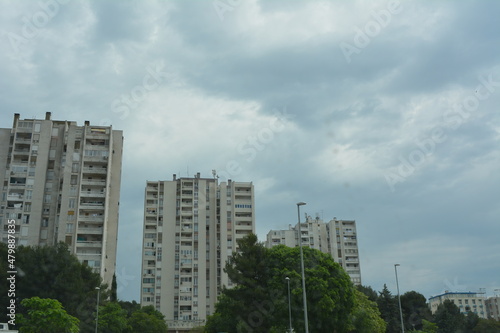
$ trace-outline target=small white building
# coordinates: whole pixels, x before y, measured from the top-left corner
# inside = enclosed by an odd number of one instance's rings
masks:
[[[486,299],[484,293],[470,292],[453,292],[445,291],[445,293],[435,296],[429,298],[429,306],[433,315],[437,310],[439,305],[443,303],[446,300],[450,300],[459,308],[461,313],[466,314],[470,312],[477,314],[480,318],[487,319]]]

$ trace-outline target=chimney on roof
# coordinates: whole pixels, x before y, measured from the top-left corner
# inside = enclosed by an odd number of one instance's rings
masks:
[[[46,112],[45,119],[46,120],[51,120],[51,112]]]
[[[85,126],[90,126],[90,121],[87,120],[84,122]]]
[[[173,179],[175,182],[176,178],[176,174],[173,174]]]
[[[20,114],[19,113],[15,113],[14,116],[13,124],[13,128],[16,128],[17,127],[17,123],[20,117]]]
[[[200,177],[200,172],[197,172],[196,177],[197,178],[199,179]]]

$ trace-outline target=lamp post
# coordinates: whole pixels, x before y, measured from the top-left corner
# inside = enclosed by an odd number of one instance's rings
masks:
[[[288,277],[286,277],[288,288],[288,300],[289,318],[289,329],[290,333],[292,333],[292,323],[291,310],[291,306],[290,289],[290,278]]]
[[[95,333],[99,332],[98,331],[98,318],[99,304],[100,288],[98,287],[94,288],[97,290],[97,297],[96,312],[96,316]]]
[[[402,311],[400,296],[398,279],[397,272],[397,267],[401,265],[400,264],[396,264],[394,265],[395,271],[396,281],[397,285],[397,289],[399,306],[400,317],[401,323],[402,333],[404,333],[404,325]]]
[[[309,333],[308,326],[307,304],[307,300],[305,284],[304,262],[302,244],[301,228],[300,217],[300,206],[306,205],[306,203],[302,202],[298,202],[297,205],[298,216],[299,236],[300,257],[301,265],[302,284],[303,294],[304,313],[305,329],[305,333]]]

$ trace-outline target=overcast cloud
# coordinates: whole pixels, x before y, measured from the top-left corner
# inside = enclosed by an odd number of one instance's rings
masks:
[[[172,175],[193,176],[197,171],[207,178],[215,168],[222,178],[254,182],[256,193],[256,231],[261,241],[270,229],[283,229],[297,222],[295,202],[306,201],[303,212],[329,220],[334,217],[357,220],[363,284],[381,290],[384,283],[396,294],[394,263],[402,264],[398,271],[401,291],[417,290],[427,297],[446,291],[487,289],[488,295],[500,286],[500,150],[500,34],[500,1],[229,1],[3,1],[0,16],[0,127],[11,127],[14,112],[25,118],[42,118],[48,110],[54,118],[108,125],[125,133],[117,271],[120,299],[139,301],[144,189],[146,180],[172,180]]]

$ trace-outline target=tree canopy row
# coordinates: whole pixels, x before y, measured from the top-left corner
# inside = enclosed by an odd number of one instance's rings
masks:
[[[165,317],[151,306],[141,307],[138,303],[117,301],[115,279],[110,289],[102,282],[100,276],[70,253],[66,245],[61,243],[55,246],[18,247],[16,255],[16,300],[17,308],[16,327],[21,333],[56,332],[94,332],[95,327],[97,292],[96,286],[100,288],[98,332],[127,333],[166,333]],[[233,284],[230,288],[224,288],[218,299],[215,312],[207,320],[205,327],[195,328],[192,332],[216,333],[221,332],[233,333],[252,332],[257,333],[288,332],[291,325],[295,333],[305,332],[300,261],[300,249],[280,245],[269,249],[257,241],[256,235],[250,235],[239,241],[239,252],[232,255],[224,269]],[[391,294],[386,285],[379,293],[368,286],[354,286],[346,272],[329,255],[310,248],[303,248],[306,283],[309,332],[314,333],[338,333],[347,332],[370,333],[401,333],[401,325],[397,298]],[[474,313],[462,314],[456,305],[449,301],[442,304],[433,316],[430,311],[425,296],[415,291],[411,291],[401,295],[401,301],[405,331],[410,332],[433,333],[477,332],[486,333],[500,332],[500,322],[478,318]],[[9,304],[7,283],[0,285],[0,304]],[[6,282],[7,276],[6,260],[0,260],[0,279]],[[7,246],[0,243],[0,258],[7,258]],[[7,307],[1,307],[2,318],[7,318]]]

